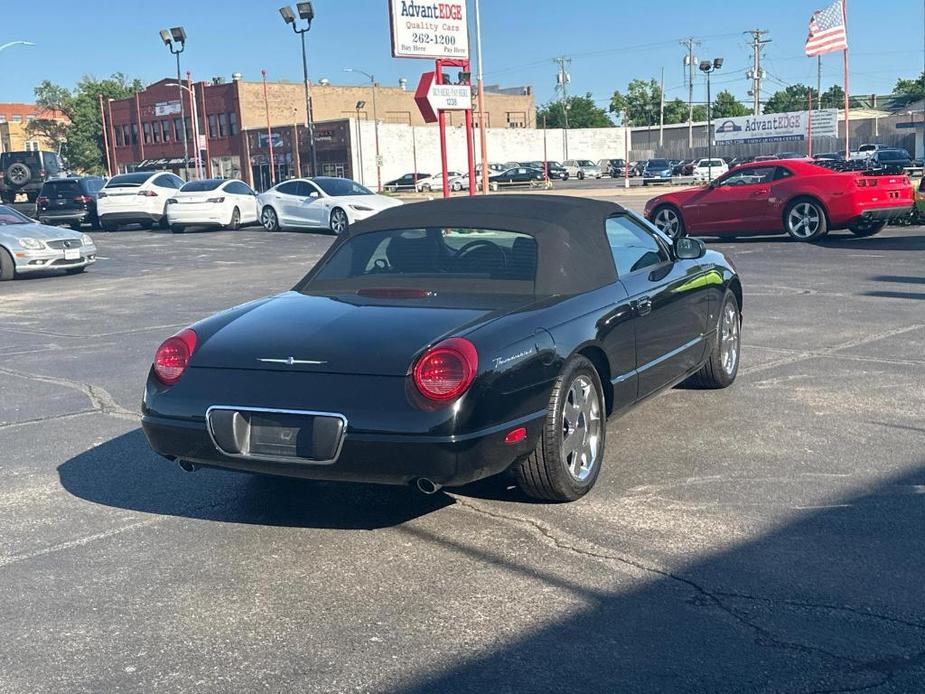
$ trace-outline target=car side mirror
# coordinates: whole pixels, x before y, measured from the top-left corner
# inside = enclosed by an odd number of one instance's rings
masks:
[[[308,197],[311,198],[318,198],[319,196],[318,192],[316,191],[312,191],[309,195]]]
[[[674,252],[677,259],[690,259],[690,260],[702,258],[706,252],[706,246],[701,240],[688,237],[682,237],[674,240]]]

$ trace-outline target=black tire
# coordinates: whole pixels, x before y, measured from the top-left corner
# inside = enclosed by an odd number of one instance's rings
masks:
[[[345,211],[338,207],[332,209],[329,221],[329,230],[336,235],[341,235],[346,234],[349,227],[349,220]]]
[[[98,222],[100,230],[107,232],[111,232],[116,230],[117,226],[110,222],[102,221],[102,220]]]
[[[82,223],[78,222],[74,222],[68,225],[73,230],[78,232],[82,230]]]
[[[169,227],[169,222],[165,209],[165,211],[162,215],[158,221],[157,225],[159,229],[167,230]]]
[[[276,232],[280,230],[280,227],[278,217],[274,209],[268,205],[263,208],[260,219],[261,223],[268,232]]]
[[[825,236],[828,232],[828,223],[825,211],[819,202],[811,198],[799,198],[788,203],[783,217],[784,227],[790,237],[800,242],[813,242]]]
[[[154,227],[154,222],[152,221],[143,221],[145,222],[140,222],[139,225],[143,230],[150,230]]]
[[[708,359],[702,368],[688,380],[689,384],[699,388],[712,389],[726,388],[734,382],[739,368],[741,341],[741,315],[736,295],[727,290],[719,316],[715,343]]]
[[[28,202],[34,204],[37,200],[38,196],[38,192],[35,192],[31,193],[26,193],[27,199]]]
[[[579,171],[577,174],[578,181],[579,180],[584,180],[585,176],[583,171]]]
[[[603,460],[606,437],[606,406],[600,378],[592,363],[583,356],[575,356],[568,361],[554,384],[547,409],[542,433],[534,451],[514,464],[512,471],[519,488],[526,494],[535,498],[559,502],[576,500],[586,494],[596,482]],[[576,443],[584,452],[593,451],[593,458],[588,466],[579,465],[578,447],[562,456],[568,435],[576,435],[581,431],[581,441]],[[583,392],[587,397],[582,407],[576,409],[574,399],[578,392]],[[577,421],[570,422],[565,409],[570,410]]]
[[[33,173],[30,167],[26,164],[22,162],[14,162],[5,170],[5,179],[7,183],[13,187],[22,187],[32,180]]]
[[[233,211],[230,223],[228,224],[226,228],[233,231],[240,229],[240,211],[236,206]]]
[[[185,229],[183,225],[178,224],[174,224],[170,226],[170,231],[175,234],[179,234],[184,233]]]
[[[681,212],[675,206],[666,204],[657,207],[652,213],[652,223],[670,238],[675,239],[680,238],[686,235],[686,227]]]
[[[12,280],[16,277],[15,265],[14,261],[9,252],[2,248],[0,248],[0,281],[7,281]]]
[[[869,237],[878,234],[887,224],[887,220],[882,220],[878,221],[858,222],[852,222],[848,227],[852,234],[859,237]]]

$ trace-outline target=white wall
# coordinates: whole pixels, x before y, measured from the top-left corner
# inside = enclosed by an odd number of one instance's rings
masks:
[[[547,156],[544,157],[544,130],[488,128],[486,135],[488,161],[502,163],[509,161],[583,159],[624,158],[624,128],[577,129],[568,131],[568,157],[565,156],[564,130],[550,129],[545,132]],[[379,123],[379,150],[383,160],[381,175],[383,183],[415,170],[424,173],[437,173],[441,169],[438,127]],[[360,138],[362,142],[363,176],[357,178],[370,187],[376,186],[375,125],[372,121],[360,120]],[[466,132],[463,126],[449,126],[447,130],[447,147],[448,169],[465,171],[467,167],[466,154]],[[354,155],[354,169],[359,171],[359,151],[356,119],[351,119],[350,129]],[[474,141],[476,163],[480,161],[480,138],[476,129]]]

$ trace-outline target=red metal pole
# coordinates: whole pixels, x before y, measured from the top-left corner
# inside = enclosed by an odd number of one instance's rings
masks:
[[[137,126],[138,130],[137,138],[140,148],[140,158],[144,160],[144,136],[141,118],[139,93],[137,91],[135,95]]]
[[[107,129],[107,125],[103,105],[103,98],[102,94],[98,94],[101,119],[101,129],[104,143],[108,176],[112,178],[112,167]]]
[[[118,172],[118,166],[116,145],[113,122],[111,105],[113,100],[109,97],[107,100],[107,109],[109,125],[109,137],[112,147],[112,170],[111,175]]]
[[[808,91],[808,120],[807,133],[808,131],[807,140],[807,156],[812,158],[813,154],[812,125],[813,99],[812,94],[812,90],[811,87]]]
[[[465,124],[467,136],[467,154],[468,158],[469,188],[469,195],[474,196],[477,188],[474,155],[474,139],[472,109],[471,98],[470,100],[469,107],[465,112]],[[470,63],[466,60],[464,71],[471,73]],[[470,90],[471,88],[471,77],[470,79]]]
[[[270,123],[270,117],[267,84],[267,74],[265,70],[261,70],[265,103],[266,118],[268,138],[269,157],[271,186],[275,185],[275,162],[274,157],[272,131]]]
[[[446,145],[446,135],[445,110],[440,110],[438,115],[439,125],[439,132],[441,151],[442,181],[443,187],[443,197],[448,198],[450,193],[449,189],[447,156]],[[443,84],[443,64],[441,60],[436,60],[436,68],[435,81],[438,85]]]
[[[205,94],[205,83],[200,81],[199,85],[200,89],[201,116],[203,127],[206,156],[205,165],[206,176],[210,178],[212,177],[211,157],[210,153],[209,136],[207,113]]]

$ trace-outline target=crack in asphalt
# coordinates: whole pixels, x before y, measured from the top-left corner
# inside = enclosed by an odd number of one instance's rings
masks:
[[[756,645],[795,651],[811,655],[820,655],[835,661],[851,665],[854,671],[866,670],[884,675],[880,681],[855,687],[820,690],[810,690],[810,694],[834,694],[840,692],[864,691],[882,686],[891,680],[897,669],[911,661],[917,666],[919,660],[925,658],[925,651],[906,658],[885,658],[865,660],[835,653],[818,646],[785,640],[774,635],[771,631],[752,621],[729,605],[723,602],[722,597],[773,603],[773,599],[743,594],[712,591],[693,580],[677,574],[669,570],[626,555],[618,555],[602,548],[598,550],[579,547],[572,541],[541,521],[523,516],[507,514],[488,508],[469,499],[453,495],[454,499],[459,506],[473,512],[506,522],[525,526],[534,531],[560,549],[583,556],[617,562],[686,586],[694,591],[703,601],[692,600],[691,604],[702,607],[706,602],[719,610],[739,624],[754,633]],[[843,610],[917,629],[925,629],[925,625],[896,619],[888,616],[844,606],[808,603],[804,606],[825,610]],[[884,668],[885,663],[893,663],[894,667]]]
[[[93,410],[111,416],[136,422],[140,417],[139,413],[129,410],[119,405],[113,397],[102,387],[68,379],[29,373],[0,367],[0,373],[29,380],[56,385],[79,391],[88,397]]]
[[[841,350],[860,346],[917,330],[925,326],[925,324],[913,324],[900,328],[883,331],[874,334],[856,338],[837,345],[816,350],[801,352],[797,351],[785,357],[749,367],[740,369],[739,374],[746,375],[794,363],[808,359],[831,356]]]

